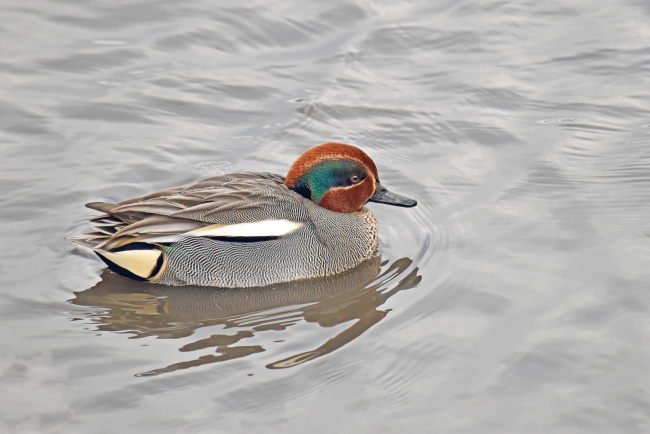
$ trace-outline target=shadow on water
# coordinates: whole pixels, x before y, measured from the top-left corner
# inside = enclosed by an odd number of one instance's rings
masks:
[[[203,365],[246,357],[266,350],[262,345],[242,345],[246,340],[270,331],[284,330],[302,321],[315,323],[324,328],[330,328],[343,323],[352,322],[349,327],[329,339],[317,348],[302,352],[267,365],[269,369],[289,368],[328,354],[350,343],[384,318],[389,310],[378,310],[393,294],[416,286],[421,280],[417,267],[411,269],[412,259],[402,258],[390,263],[381,261],[381,257],[374,257],[348,272],[327,278],[308,280],[260,288],[238,289],[190,286],[186,287],[172,287],[128,280],[105,269],[101,276],[102,280],[92,287],[77,294],[70,302],[77,305],[102,307],[107,309],[90,314],[96,330],[133,333],[136,338],[152,336],[170,339],[187,338],[200,328],[219,325],[231,333],[216,334],[182,345],[178,350],[187,353],[215,347],[217,355],[206,355],[139,374],[137,376],[150,376]]]

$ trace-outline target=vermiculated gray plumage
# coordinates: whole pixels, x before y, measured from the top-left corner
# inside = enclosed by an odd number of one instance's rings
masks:
[[[117,204],[91,203],[89,207],[107,213],[92,219],[96,232],[75,237],[71,241],[96,251],[117,251],[139,246],[162,249],[164,262],[150,280],[167,285],[196,285],[230,287],[250,287],[335,274],[355,266],[370,257],[377,248],[377,222],[372,211],[364,207],[359,212],[339,213],[323,208],[286,187],[282,176],[268,173],[243,173],[209,178],[199,182],[124,201]],[[211,237],[190,235],[186,233],[211,225],[231,225],[269,220],[287,220],[303,224],[298,229],[285,235],[253,238],[241,237]]]

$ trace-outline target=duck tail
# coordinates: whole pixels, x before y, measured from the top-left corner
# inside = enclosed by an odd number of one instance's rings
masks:
[[[84,204],[86,207],[95,210],[109,214],[110,214],[113,209],[119,206],[118,204],[113,204],[101,202],[92,202]]]
[[[167,255],[164,250],[164,247],[157,245],[139,242],[135,242],[113,250],[94,249],[94,251],[107,265],[112,271],[129,278],[142,281],[150,281],[155,280],[162,274],[166,267],[167,263]]]
[[[94,250],[101,244],[109,238],[109,236],[102,233],[97,232],[93,233],[82,234],[77,236],[67,237],[65,239],[72,243],[81,247],[89,249]]]

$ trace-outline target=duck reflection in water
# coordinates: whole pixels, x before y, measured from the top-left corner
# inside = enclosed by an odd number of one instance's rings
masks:
[[[90,289],[77,293],[71,303],[84,306],[99,306],[107,309],[89,314],[97,330],[133,333],[136,338],[152,336],[170,339],[187,338],[200,328],[220,325],[227,333],[220,333],[182,345],[178,351],[189,353],[216,347],[216,354],[205,355],[139,374],[143,376],[155,375],[203,365],[246,357],[267,350],[261,345],[244,345],[247,339],[263,336],[264,341],[273,342],[272,332],[286,329],[302,321],[315,323],[324,328],[330,328],[343,323],[354,321],[349,327],[316,348],[302,352],[267,365],[271,369],[292,367],[331,353],[352,341],[383,319],[388,312],[377,309],[397,292],[414,287],[421,279],[417,268],[411,268],[412,260],[403,258],[390,263],[381,263],[381,257],[374,257],[353,269],[338,275],[259,288],[237,289],[206,287],[172,287],[130,280],[106,270],[101,275],[102,280]]]

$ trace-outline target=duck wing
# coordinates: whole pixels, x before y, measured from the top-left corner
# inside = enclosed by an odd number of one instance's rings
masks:
[[[167,265],[169,246],[184,236],[208,237],[225,241],[251,242],[277,238],[295,231],[306,223],[307,217],[301,202],[305,199],[286,188],[283,176],[267,173],[241,173],[209,178],[189,185],[167,189],[156,193],[131,199],[114,204],[94,202],[85,205],[90,208],[105,213],[90,220],[95,231],[67,239],[71,242],[92,250],[115,272],[139,280],[156,280],[164,271]]]
[[[95,231],[67,239],[89,249],[114,250],[135,243],[170,244],[185,235],[206,236],[228,239],[278,237],[291,232],[304,224],[304,217],[299,213],[301,197],[292,193],[284,184],[284,176],[267,173],[241,173],[209,178],[189,185],[167,189],[148,195],[134,198],[114,204],[99,202],[87,203],[87,207],[106,213],[90,220]]]

